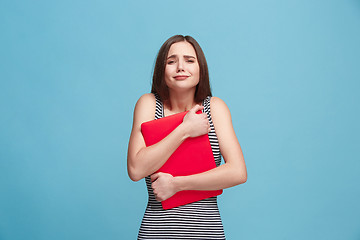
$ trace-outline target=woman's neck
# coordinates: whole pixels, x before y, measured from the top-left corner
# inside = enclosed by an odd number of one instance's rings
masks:
[[[196,103],[194,99],[195,89],[195,87],[193,90],[184,92],[175,92],[170,90],[169,93],[169,99],[165,104],[169,111],[173,113],[176,113],[186,111],[191,109]]]

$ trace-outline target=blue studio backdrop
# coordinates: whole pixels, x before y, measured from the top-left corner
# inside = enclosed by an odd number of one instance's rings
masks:
[[[141,95],[150,91],[152,72],[157,51],[165,40],[175,34],[191,35],[201,44],[207,58],[213,95],[222,98],[230,109],[235,130],[243,150],[248,172],[248,182],[227,190],[219,197],[219,206],[227,239],[233,240],[285,239],[300,240],[337,239],[360,240],[360,159],[359,155],[360,21],[360,4],[359,0],[279,1],[180,1],[54,1],[2,0],[0,10],[0,240],[136,239],[147,201],[145,181],[133,182],[128,178],[126,168],[127,148],[135,103]]]

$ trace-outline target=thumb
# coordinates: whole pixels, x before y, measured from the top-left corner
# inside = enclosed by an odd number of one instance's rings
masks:
[[[151,180],[151,182],[153,182],[159,177],[159,173],[154,173],[156,174],[153,174],[150,176]]]
[[[203,109],[205,107],[197,104],[191,109],[189,110],[195,113]]]

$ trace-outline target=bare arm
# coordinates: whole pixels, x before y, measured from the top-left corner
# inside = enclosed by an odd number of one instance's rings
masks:
[[[243,183],[247,181],[247,173],[243,154],[233,128],[230,112],[225,103],[220,98],[213,97],[211,100],[211,112],[212,118],[218,139],[221,152],[226,163],[218,167],[203,173],[186,176],[173,177],[169,174],[163,173],[156,173],[151,176],[153,181],[152,186],[158,201],[163,201],[170,197],[178,191],[187,190],[217,190],[231,187]]]
[[[184,118],[183,122],[166,137],[159,142],[151,146],[146,147],[141,131],[141,124],[144,122],[149,121],[154,119],[155,109],[155,97],[151,94],[144,94],[138,101],[135,107],[133,121],[133,126],[130,137],[128,149],[127,165],[129,177],[134,181],[137,181],[157,171],[167,160],[171,155],[186,138],[197,136],[208,133],[209,129],[209,125],[205,114],[196,114],[197,111],[203,108],[198,105],[193,108],[189,112]]]

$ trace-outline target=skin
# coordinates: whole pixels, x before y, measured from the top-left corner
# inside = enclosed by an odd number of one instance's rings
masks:
[[[190,110],[178,127],[165,138],[156,144],[146,147],[141,131],[141,123],[154,119],[155,107],[155,98],[153,94],[145,94],[137,101],[134,112],[133,126],[129,142],[128,153],[128,172],[129,176],[133,181],[137,181],[151,174],[152,187],[157,200],[164,201],[179,191],[186,190],[215,190],[224,189],[247,182],[247,174],[245,162],[241,148],[233,128],[230,111],[225,103],[220,98],[214,97],[211,98],[210,107],[211,114],[216,133],[218,138],[220,150],[223,156],[225,163],[218,167],[202,173],[186,176],[173,177],[170,173],[155,173],[166,161],[182,142],[189,137],[194,137],[206,134],[210,131],[210,126],[206,114],[195,114],[199,110],[204,109],[194,101],[194,95],[196,87],[199,81],[199,65],[196,58],[196,53],[192,45],[185,41],[176,43],[170,47],[165,71],[165,81],[169,89],[169,101],[164,102],[164,114],[166,116],[185,111]]]

